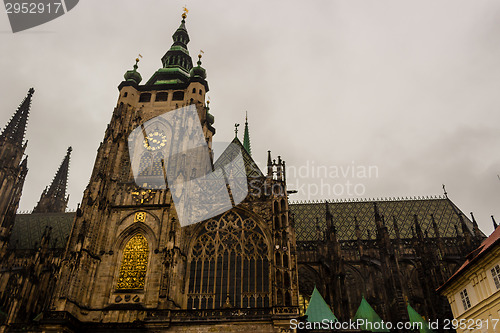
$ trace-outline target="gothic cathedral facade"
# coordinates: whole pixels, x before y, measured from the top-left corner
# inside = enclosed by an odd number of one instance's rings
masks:
[[[449,305],[433,291],[463,262],[468,251],[476,247],[484,237],[474,219],[470,220],[447,198],[431,198],[289,204],[284,162],[268,153],[267,169],[263,173],[252,159],[247,125],[243,144],[237,137],[215,162],[212,147],[215,121],[205,97],[210,87],[200,58],[195,66],[188,50],[189,37],[183,16],[180,26],[174,33],[172,46],[161,59],[162,65],[144,85],[138,69],[138,60],[119,85],[119,98],[99,148],[89,183],[76,213],[65,212],[68,201],[66,191],[71,147],[67,152],[50,186],[45,189],[31,214],[16,214],[27,170],[24,136],[34,89],[30,91],[0,135],[0,321],[2,331],[22,332],[189,332],[289,332],[290,320],[300,318],[311,294],[317,288],[340,320],[351,320],[362,298],[366,298],[386,321],[405,320],[404,303],[409,302],[429,318],[450,316]],[[242,164],[224,176],[224,190],[229,194],[231,206],[194,224],[183,225],[180,207],[176,202],[179,189],[166,186],[165,157],[161,148],[176,140],[175,124],[165,122],[162,116],[189,109],[194,111],[199,122],[201,142],[206,145],[208,160],[181,154],[175,158],[183,171],[176,174],[185,183],[226,165],[240,155]],[[130,154],[130,134],[137,129],[143,134],[137,145],[143,152],[137,155]],[[238,200],[230,177],[244,178],[245,196]]]
[[[103,140],[99,148],[91,178],[76,216],[68,242],[53,300],[52,310],[45,318],[63,316],[90,328],[97,323],[104,323],[113,331],[139,321],[143,322],[144,327],[162,331],[168,328],[173,331],[179,325],[202,325],[200,320],[227,315],[227,322],[219,321],[219,325],[226,325],[236,320],[248,330],[273,331],[279,326],[288,327],[289,319],[298,314],[298,286],[293,234],[288,215],[288,203],[285,184],[278,172],[262,175],[245,150],[245,175],[254,182],[255,190],[242,203],[226,212],[197,224],[181,228],[170,189],[145,189],[137,185],[132,172],[127,139],[131,131],[144,123],[161,115],[189,105],[195,106],[209,149],[215,131],[205,96],[209,88],[200,57],[197,66],[193,66],[187,47],[189,41],[184,15],[180,27],[174,32],[172,48],[162,57],[162,67],[143,86],[136,66],[125,74],[125,80],[119,86],[119,98]],[[161,174],[160,158],[147,150],[142,158],[150,158],[153,162],[141,169],[142,183]],[[176,134],[163,123],[148,123],[161,140],[149,139],[153,141],[171,142]],[[280,164],[269,168],[281,168]]]

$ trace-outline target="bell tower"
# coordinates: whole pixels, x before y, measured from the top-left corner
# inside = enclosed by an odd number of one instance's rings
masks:
[[[161,115],[180,108],[190,106],[196,108],[206,144],[210,147],[215,130],[213,126],[214,120],[205,102],[205,96],[209,88],[206,78],[206,71],[201,65],[201,52],[198,58],[197,66],[193,66],[187,47],[189,36],[185,25],[186,17],[184,12],[179,28],[173,34],[173,44],[162,58],[162,65],[145,84],[141,85],[142,77],[138,70],[139,58],[131,70],[125,72],[124,79],[118,86],[119,97],[103,139],[99,147],[92,174],[76,216],[73,228],[66,249],[65,262],[61,271],[53,309],[69,312],[81,321],[93,321],[103,316],[102,312],[92,311],[82,314],[84,308],[101,309],[108,306],[141,308],[152,307],[161,309],[180,308],[182,304],[183,273],[182,256],[177,243],[181,241],[180,228],[169,188],[152,187],[148,180],[162,174],[161,160],[155,158],[155,147],[172,141],[168,130],[161,122],[151,124],[153,129],[143,139],[154,161],[141,168],[140,178],[147,184],[136,184],[131,166],[128,137],[133,130]]]
[[[236,137],[215,164],[211,155],[214,119],[204,98],[209,89],[200,54],[194,67],[187,47],[189,36],[185,25],[187,9],[183,14],[180,26],[173,34],[173,44],[162,58],[162,65],[143,86],[137,58],[132,70],[126,72],[118,87],[119,97],[103,139],[99,147],[92,174],[76,216],[66,249],[51,309],[44,317],[61,330],[75,321],[86,327],[105,325],[111,331],[123,326],[138,328],[134,324],[164,332],[173,320],[179,325],[202,325],[191,320],[211,315],[225,325],[243,316],[248,317],[249,328],[257,319],[264,328],[257,331],[275,332],[277,328],[289,325],[289,319],[298,314],[295,246],[293,226],[288,217],[288,205],[283,163],[280,158],[268,165],[268,176],[263,175],[251,157],[248,138],[245,148]],[[231,198],[229,207],[188,225],[182,223],[181,208],[178,203],[178,188],[171,186],[165,164],[167,160],[183,166],[177,174],[182,182],[197,181],[205,175],[212,176],[221,167],[231,164],[231,170],[224,169],[221,191]],[[179,135],[179,123],[185,122],[182,111],[195,114],[188,122],[195,122],[199,129],[197,143],[203,143],[205,159],[199,157],[176,140]],[[162,155],[169,145],[181,146],[176,155]],[[167,115],[173,115],[174,122],[162,121]],[[230,164],[237,158],[241,163]],[[211,206],[210,198],[204,207]]]

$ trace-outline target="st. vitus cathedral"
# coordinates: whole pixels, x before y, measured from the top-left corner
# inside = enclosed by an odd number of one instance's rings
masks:
[[[289,203],[284,162],[268,153],[267,170],[261,171],[252,159],[247,122],[242,144],[237,137],[216,161],[211,162],[215,167],[229,163],[240,150],[244,166],[230,173],[247,179],[248,195],[229,210],[192,225],[181,226],[174,202],[175,190],[145,186],[164,172],[163,158],[158,148],[172,141],[173,130],[156,118],[161,115],[186,106],[196,107],[205,142],[211,152],[214,118],[204,97],[209,89],[206,72],[201,65],[201,54],[195,67],[187,49],[189,40],[184,13],[180,26],[174,33],[172,46],[161,59],[163,65],[144,85],[136,63],[120,84],[117,104],[98,150],[91,178],[76,212],[66,212],[68,200],[66,193],[71,147],[67,152],[50,186],[44,190],[37,205],[30,214],[16,214],[28,168],[24,139],[34,88],[30,91],[0,135],[0,318],[2,331],[63,332],[165,332],[249,332],[290,332],[290,320],[302,317],[315,285],[340,321],[352,319],[363,296],[385,321],[408,320],[404,305],[408,302],[428,319],[452,318],[448,303],[434,291],[454,272],[484,237],[475,220],[467,218],[448,197],[304,203]],[[140,187],[132,172],[128,136],[147,121],[155,130],[145,137],[144,155],[140,157]],[[186,180],[197,177],[194,166],[192,175],[184,175]]]

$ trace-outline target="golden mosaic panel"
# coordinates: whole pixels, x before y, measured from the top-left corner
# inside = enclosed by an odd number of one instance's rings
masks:
[[[123,251],[123,256],[120,268],[118,281],[116,289],[119,290],[137,290],[144,289],[147,267],[148,263],[149,249],[148,243],[145,237],[141,234],[137,234],[128,241]]]
[[[134,222],[145,222],[146,218],[146,213],[144,212],[136,212],[134,218]]]

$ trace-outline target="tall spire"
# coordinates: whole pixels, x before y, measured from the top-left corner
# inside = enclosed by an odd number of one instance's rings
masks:
[[[33,213],[65,212],[69,198],[69,196],[66,196],[67,183],[69,168],[70,157],[72,150],[70,146],[49,188],[46,188],[42,193],[39,201],[36,207],[34,208]]]
[[[19,146],[22,146],[25,134],[26,125],[28,120],[31,103],[31,99],[34,92],[34,88],[30,88],[27,95],[22,102],[13,116],[0,135],[0,141],[9,140]]]
[[[245,125],[244,132],[244,136],[243,145],[244,147],[250,155],[251,157],[251,148],[249,131],[248,126],[248,117],[246,112]]]

